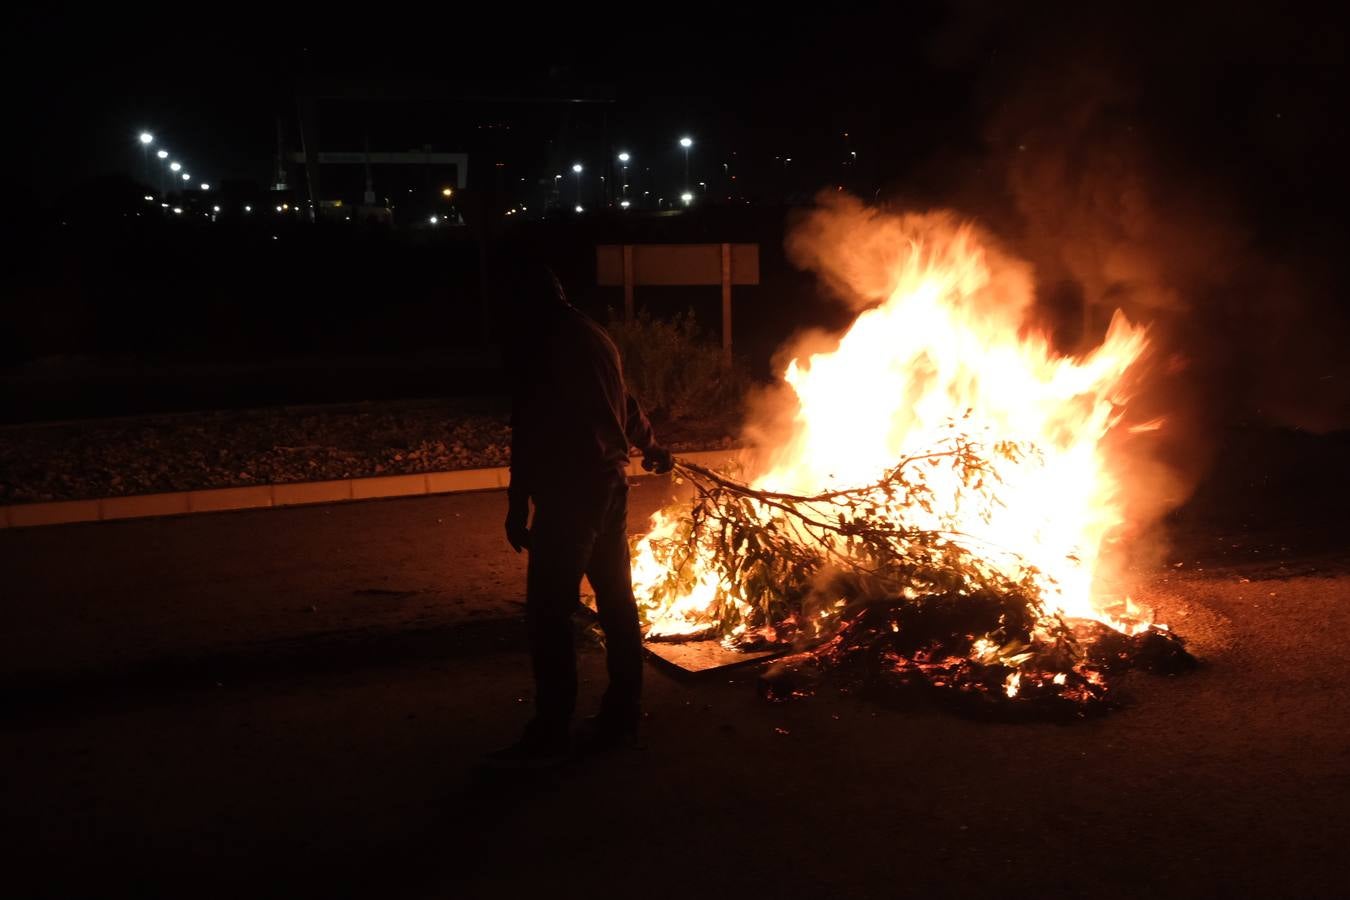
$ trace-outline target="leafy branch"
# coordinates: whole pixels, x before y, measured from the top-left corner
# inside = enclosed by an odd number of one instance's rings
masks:
[[[680,459],[676,469],[694,488],[694,497],[680,512],[673,534],[650,543],[666,575],[641,600],[650,626],[675,599],[710,581],[716,583],[701,633],[737,644],[823,638],[863,604],[917,599],[933,595],[1006,597],[1003,620],[1012,631],[1027,632],[1044,617],[1037,584],[1038,570],[1006,552],[998,567],[982,541],[956,527],[957,510],[971,508],[987,522],[996,501],[994,488],[1000,480],[994,459],[1017,463],[1033,451],[1017,442],[1000,442],[987,447],[958,432],[927,452],[902,459],[871,485],[803,494],[752,486],[702,466]],[[932,475],[942,473],[946,510],[939,511]]]

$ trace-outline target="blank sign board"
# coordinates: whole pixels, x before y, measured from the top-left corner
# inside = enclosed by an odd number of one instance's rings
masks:
[[[723,283],[722,244],[642,244],[627,246],[631,254],[631,284],[637,286],[666,286],[719,285]],[[734,285],[755,285],[759,283],[759,244],[730,244],[730,283]],[[624,245],[597,245],[597,285],[602,286],[625,286]]]

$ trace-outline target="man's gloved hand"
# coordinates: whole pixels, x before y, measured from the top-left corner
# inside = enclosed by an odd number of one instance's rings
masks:
[[[658,445],[652,445],[645,450],[642,465],[644,470],[658,474],[664,474],[670,472],[674,464],[673,456],[669,450]]]
[[[528,527],[529,509],[528,500],[524,501],[513,501],[509,508],[505,523],[505,529],[508,542],[518,554],[523,548],[529,548],[530,531]]]

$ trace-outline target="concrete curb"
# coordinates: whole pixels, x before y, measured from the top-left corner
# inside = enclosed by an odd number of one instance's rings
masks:
[[[507,466],[309,482],[286,483],[125,496],[84,500],[43,502],[0,506],[0,529],[266,508],[501,489],[506,487],[510,478]],[[707,466],[720,467],[734,460],[738,450],[714,450],[679,453],[681,458]],[[631,476],[645,476],[639,460],[632,460],[627,473]]]

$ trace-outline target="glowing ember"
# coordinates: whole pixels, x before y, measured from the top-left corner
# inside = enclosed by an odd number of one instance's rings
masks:
[[[649,639],[709,634],[731,645],[827,639],[840,632],[862,603],[916,601],[928,596],[1017,595],[1031,613],[1031,641],[1065,633],[1067,620],[1093,620],[1128,635],[1150,630],[1149,615],[1117,591],[1112,552],[1124,519],[1127,486],[1113,460],[1112,446],[1164,423],[1121,425],[1134,366],[1147,347],[1146,332],[1117,312],[1098,347],[1075,358],[1054,353],[1047,336],[1027,326],[1034,294],[1027,267],[999,252],[974,228],[942,215],[888,216],[839,200],[815,212],[790,242],[796,254],[842,292],[870,303],[832,349],[799,354],[781,377],[789,393],[788,428],[765,420],[758,431],[779,435],[772,447],[757,446],[756,476],[744,484],[686,467],[699,492],[697,499],[662,510],[635,548],[633,576]],[[1009,699],[1028,690],[1029,662],[1043,662],[1034,649],[1009,645],[1008,612],[1003,609],[986,632],[972,631],[959,659],[1008,671],[1000,686]],[[1052,690],[1068,691],[1064,670],[1042,679]]]

